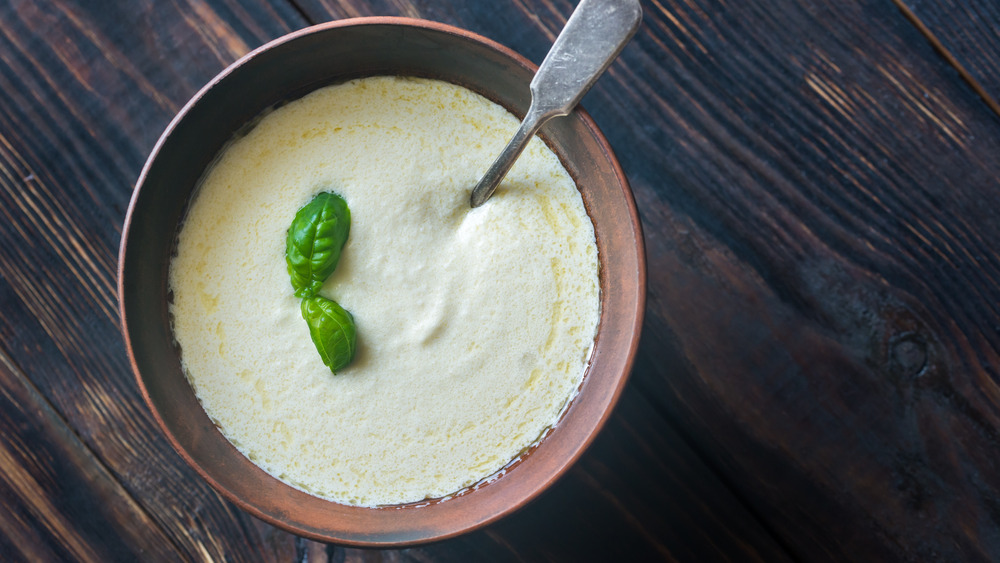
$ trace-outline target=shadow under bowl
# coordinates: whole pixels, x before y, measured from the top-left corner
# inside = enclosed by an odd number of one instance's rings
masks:
[[[582,111],[548,122],[541,134],[577,183],[595,228],[600,262],[601,316],[593,354],[578,395],[549,434],[496,478],[473,487],[450,499],[388,507],[368,508],[338,504],[304,493],[265,473],[234,448],[208,418],[183,373],[168,317],[168,270],[179,226],[199,180],[226,143],[264,110],[302,96],[316,88],[362,76],[405,75],[438,79],[465,86],[523,117],[531,100],[528,86],[536,67],[512,51],[479,35],[441,24],[406,18],[359,18],[314,26],[275,40],[237,61],[209,83],[180,111],[157,143],[140,176],[125,221],[119,258],[118,285],[123,331],[132,366],[143,396],[168,439],[184,460],[225,497],[257,517],[298,534],[319,540],[364,547],[397,547],[447,538],[483,526],[525,505],[565,472],[587,447],[609,415],[631,370],[643,318],[646,280],[644,248],[640,224],[627,180],[605,139],[589,116]]]

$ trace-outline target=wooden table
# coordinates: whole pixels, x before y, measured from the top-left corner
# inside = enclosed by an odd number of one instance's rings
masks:
[[[646,3],[642,30],[584,102],[613,145],[632,183],[645,230],[649,264],[648,310],[637,365],[616,412],[592,448],[555,487],[521,511],[479,532],[444,542],[396,552],[363,551],[313,543],[264,524],[224,501],[183,464],[158,431],[128,368],[117,314],[115,271],[122,221],[140,167],[172,115],[212,76],[257,45],[313,23],[360,15],[405,15],[441,21],[486,35],[539,62],[574,5],[565,0],[383,0],[372,2],[324,0],[6,0],[0,8],[0,560],[467,561],[518,560],[926,560],[976,561],[1000,558],[1000,112],[1000,8],[994,0],[657,0]]]

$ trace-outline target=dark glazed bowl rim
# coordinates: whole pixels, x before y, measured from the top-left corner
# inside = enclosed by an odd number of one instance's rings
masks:
[[[251,51],[217,75],[179,111],[156,143],[138,179],[124,222],[118,263],[118,291],[122,330],[132,369],[144,400],[170,443],[187,464],[223,496],[246,511],[274,525],[317,540],[362,547],[399,547],[446,539],[484,526],[526,505],[562,475],[577,460],[606,422],[624,387],[634,361],[644,314],[646,283],[645,251],[638,213],[625,176],[607,141],[589,116],[579,108],[571,116],[593,150],[606,158],[606,172],[613,177],[615,192],[605,196],[617,207],[615,221],[604,228],[613,230],[604,242],[598,230],[601,267],[602,314],[594,350],[580,391],[546,437],[493,480],[466,490],[452,499],[392,507],[367,508],[342,505],[307,495],[266,474],[228,444],[201,409],[198,422],[177,421],[174,399],[150,388],[161,384],[150,372],[168,370],[170,376],[184,378],[178,367],[152,364],[144,356],[150,347],[149,323],[141,312],[152,306],[142,300],[141,289],[157,285],[142,275],[149,269],[138,256],[144,240],[136,216],[143,206],[139,197],[155,172],[155,164],[186,118],[190,116],[213,88],[267,52],[315,34],[367,26],[393,26],[450,36],[459,43],[476,44],[492,51],[521,71],[533,74],[537,67],[514,51],[477,34],[441,23],[401,17],[366,17],[329,22],[293,32]],[[598,231],[595,204],[585,196],[585,202]],[[606,363],[614,368],[609,375],[590,373]],[[166,296],[162,278],[153,291]],[[255,499],[250,497],[260,488],[271,488]],[[607,261],[620,263],[619,267],[609,268]],[[566,429],[571,418],[578,427]],[[201,442],[214,442],[211,450]],[[157,306],[166,309],[166,299]]]

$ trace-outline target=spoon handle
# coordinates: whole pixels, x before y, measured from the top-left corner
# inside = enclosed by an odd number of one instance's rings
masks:
[[[572,14],[536,73],[530,85],[532,100],[528,112],[514,136],[472,192],[471,205],[474,209],[487,201],[535,133],[550,118],[569,114],[597,79],[617,56],[635,33],[641,20],[641,8],[638,0],[582,0]]]

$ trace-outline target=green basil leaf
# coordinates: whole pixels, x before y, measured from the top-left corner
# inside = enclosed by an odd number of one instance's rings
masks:
[[[296,297],[307,297],[315,295],[335,269],[339,261],[342,249],[349,236],[351,217],[346,201],[338,195],[330,192],[321,192],[297,212],[287,234],[286,245],[286,263]]]
[[[356,328],[352,315],[335,302],[320,296],[313,296],[303,299],[301,306],[301,312],[309,327],[311,337],[325,365],[329,367],[334,374],[346,366],[353,360],[356,350]]]

